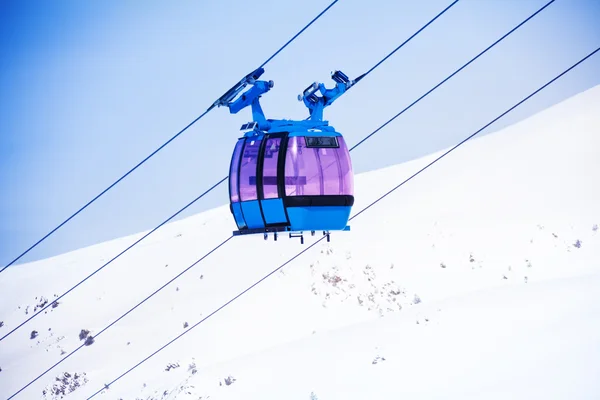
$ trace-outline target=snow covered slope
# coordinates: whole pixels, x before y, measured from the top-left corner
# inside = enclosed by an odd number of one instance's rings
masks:
[[[103,392],[98,399],[272,399],[459,398],[600,398],[600,231],[600,85],[502,131],[471,141],[352,221],[352,232],[332,234],[332,243],[322,242]],[[14,398],[31,399],[58,399],[64,390],[68,399],[85,399],[317,239],[308,236],[304,247],[296,240],[263,241],[261,236],[233,239],[107,331],[95,336],[114,320],[229,236],[234,227],[227,205],[164,227],[27,325],[0,342],[0,396],[5,399],[84,342],[85,330],[96,339]],[[25,319],[40,305],[60,294],[136,240],[139,234],[7,270],[0,278],[0,336]],[[424,166],[439,153],[418,160],[357,176],[355,213]]]

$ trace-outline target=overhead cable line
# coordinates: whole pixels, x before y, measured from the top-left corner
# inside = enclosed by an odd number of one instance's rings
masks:
[[[390,190],[367,206],[350,218],[352,220],[405,184],[411,180],[456,149],[486,129],[500,119],[512,111],[544,89],[588,59],[600,50],[600,47],[599,47],[545,84],[529,95],[507,110],[494,119],[472,134],[467,137],[422,168],[405,180]]]
[[[89,344],[89,340],[95,340],[103,333],[109,329],[152,297],[199,263],[205,259],[233,238],[233,235],[224,240],[203,256],[187,268],[174,277],[169,281],[149,295],[143,300],[130,309],[125,313],[94,335],[80,346],[76,348],[57,362],[24,386],[18,391],[9,397],[8,399],[12,399],[28,387],[64,361]]]
[[[51,302],[31,315],[31,316],[1,337],[0,341],[2,341],[37,316],[56,303],[68,294],[84,283],[101,270],[149,236],[154,232],[177,216],[179,214],[188,208],[198,200],[203,197],[213,189],[228,178],[223,178],[223,179],[190,202],[176,213],[172,215],[132,244],[103,265],[87,276]]]
[[[470,60],[458,69],[428,91],[393,117],[377,129],[350,148],[350,152],[355,149],[382,129],[394,120],[430,94],[431,93],[449,80],[476,60],[492,48],[509,36],[518,29],[528,22],[556,0],[551,0],[542,7],[493,43]]]
[[[336,3],[340,0],[335,0],[320,13],[302,29],[287,42],[278,50],[259,66],[259,69],[263,67],[274,58],[286,47],[301,34],[311,25],[317,20],[325,13]]]
[[[182,129],[127,172],[74,213],[31,246],[14,259],[0,270],[1,273],[20,259],[58,230],[76,216],[114,187],[139,167],[159,152],[207,114],[217,105],[214,103],[209,107],[199,116]],[[263,67],[275,57],[310,26],[315,22],[335,4],[340,0],[335,0],[313,19],[265,61],[261,65],[259,68]],[[244,79],[248,77],[247,75]]]
[[[383,58],[366,72],[359,76],[354,80],[356,83],[364,78],[384,62],[396,52],[410,41],[419,34],[437,19],[456,4],[460,0],[456,0],[439,13],[426,24],[417,31],[402,43],[398,46],[391,52]],[[354,85],[350,87],[351,89]]]
[[[503,117],[551,84],[595,54],[600,51],[599,47],[570,67],[507,110],[443,154],[392,189],[350,218],[352,220],[418,175],[469,140]],[[193,329],[252,289],[272,275],[309,250],[327,237],[323,236],[312,244],[269,273],[227,302],[174,338],[110,382],[103,388],[91,395],[87,400],[91,399],[102,392],[107,386],[108,388],[155,355],[188,333]]]
[[[59,300],[86,281],[98,272],[103,269],[149,236],[161,227],[188,208],[197,201],[226,181],[229,177],[225,176],[202,194],[193,200],[181,209],[172,215],[149,232],[89,275],[43,308],[40,309],[16,327],[0,338],[0,342],[30,321],[38,315],[45,311],[47,308],[51,307],[53,303]],[[411,40],[426,27],[438,18],[458,2],[460,0],[456,0],[438,14],[409,38],[387,55],[366,73],[361,76],[361,79],[380,65],[399,49]]]

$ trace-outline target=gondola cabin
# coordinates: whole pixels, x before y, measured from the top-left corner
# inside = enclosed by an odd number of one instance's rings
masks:
[[[255,232],[286,231],[328,231],[345,229],[353,203],[353,175],[348,149],[342,136],[332,129],[331,131],[299,132],[252,132],[238,140],[232,157],[229,178],[231,209],[239,231],[250,230]]]
[[[236,112],[248,105],[252,105],[254,121],[242,126],[245,133],[236,143],[230,163],[229,180],[230,208],[238,229],[234,234],[264,233],[266,239],[269,232],[274,232],[275,240],[278,232],[296,233],[321,231],[329,237],[329,232],[350,229],[347,225],[354,199],[354,187],[352,167],[349,151],[343,136],[322,119],[322,110],[349,87],[350,81],[339,82],[336,88],[328,90],[321,85],[312,85],[298,98],[308,105],[312,117],[302,121],[280,120],[266,120],[258,102],[259,96],[273,86],[272,82],[252,80],[253,87],[234,102],[226,102],[232,112]],[[318,89],[323,93],[322,97],[315,96]]]

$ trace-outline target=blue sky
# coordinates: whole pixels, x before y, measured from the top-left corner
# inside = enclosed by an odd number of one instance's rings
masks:
[[[301,2],[243,1],[88,1],[62,0],[57,2],[0,0],[0,262],[3,266],[203,112],[227,88],[256,67],[331,2],[327,0],[306,0]],[[449,146],[477,129],[600,45],[600,2],[596,0],[560,0],[352,153],[355,172],[359,173],[406,161]],[[225,176],[240,124],[250,120],[249,112],[232,116],[223,108],[213,111],[146,164],[32,252],[23,261],[39,259],[153,227]],[[325,116],[345,137],[353,145],[547,2],[543,0],[463,0],[325,111]],[[342,0],[268,65],[264,78],[275,80],[275,86],[261,101],[268,118],[305,118],[308,112],[295,96],[316,79],[330,85],[329,72],[339,68],[351,77],[359,76],[449,4],[450,0],[364,2],[356,0]],[[497,130],[600,83],[600,56],[595,56],[490,129]],[[228,202],[225,184],[181,215],[187,216]]]

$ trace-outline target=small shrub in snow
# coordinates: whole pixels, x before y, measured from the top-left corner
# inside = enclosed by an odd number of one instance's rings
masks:
[[[171,369],[175,369],[180,367],[179,363],[170,363],[170,365],[169,363],[165,369],[166,372],[167,370],[167,372],[171,370]]]
[[[322,276],[324,280],[334,286],[335,286],[340,282],[342,281],[342,278],[337,275],[334,275],[330,276],[329,273],[323,273]]]
[[[197,368],[195,362],[192,362],[188,367],[188,372],[189,372],[193,375],[197,373]]]
[[[333,253],[333,249],[332,248],[328,248],[324,250],[321,250],[321,254],[324,254],[329,255]]]
[[[76,373],[72,374],[66,372],[55,378],[55,383],[51,386],[45,388],[42,393],[44,399],[63,399],[67,394],[71,393],[88,383],[88,380],[85,373],[81,374]]]
[[[93,344],[94,343],[94,339],[92,335],[88,335],[84,343],[85,346],[89,346]]]
[[[237,380],[234,377],[230,376],[229,376],[224,380],[226,385],[228,386],[235,382]]]
[[[598,225],[596,224],[594,224],[592,228],[593,231],[596,232],[598,231]]]
[[[42,309],[48,304],[48,300],[44,297],[42,295],[39,300],[39,304],[37,304],[34,308],[34,314],[39,308],[40,310]],[[37,298],[36,299],[37,301]]]
[[[58,307],[59,303],[58,301],[54,301],[52,304],[52,308],[54,309],[54,308]]]
[[[380,362],[382,362],[386,360],[384,357],[378,356],[372,361],[372,362],[373,365],[378,364]]]
[[[310,400],[318,400],[318,398],[314,392],[311,392],[310,396]]]
[[[442,268],[446,268],[446,265],[444,263],[440,263],[440,267]]]
[[[34,330],[33,330],[30,335],[30,339],[34,339],[38,336],[38,332]]]
[[[361,306],[365,303],[364,302],[361,295],[357,295],[357,299],[360,306]]]
[[[416,294],[415,293],[413,303],[415,304],[419,304],[421,301],[420,297]]]
[[[187,329],[189,326],[188,322],[184,322],[183,327],[185,329]]]
[[[578,240],[573,244],[574,247],[579,248],[581,247],[581,242],[582,241]]]
[[[4,326],[4,322],[2,321],[0,321],[0,328]]]
[[[84,329],[82,329],[79,334],[79,339],[82,340],[86,339],[91,331]]]

